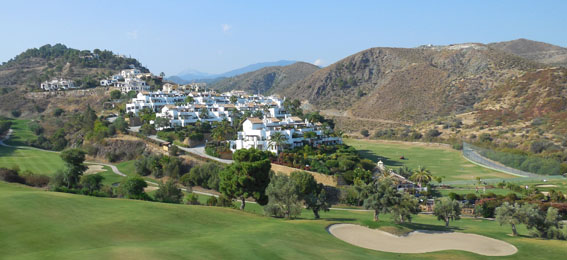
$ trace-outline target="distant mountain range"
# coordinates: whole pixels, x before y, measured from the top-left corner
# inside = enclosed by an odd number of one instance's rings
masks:
[[[224,73],[216,74],[212,74],[206,73],[191,69],[186,70],[176,75],[166,78],[169,80],[179,84],[185,84],[191,82],[206,82],[210,83],[221,78],[226,78],[235,76],[267,67],[276,66],[284,66],[292,64],[298,61],[284,60],[272,62],[265,62],[253,64],[240,68],[229,71]]]

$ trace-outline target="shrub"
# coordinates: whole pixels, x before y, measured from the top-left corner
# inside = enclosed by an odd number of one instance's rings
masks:
[[[2,180],[8,182],[18,183],[25,184],[25,179],[20,176],[19,175],[19,169],[14,169],[0,168],[0,180]]]
[[[49,184],[50,180],[49,176],[39,174],[27,173],[21,176],[25,179],[25,184],[30,186],[37,187],[45,187]]]
[[[366,129],[364,129],[360,131],[360,134],[365,137],[368,137],[370,135],[368,130]]]
[[[216,197],[212,196],[206,201],[206,205],[209,206],[217,206],[218,201]]]
[[[193,193],[191,193],[186,196],[186,204],[191,205],[201,205],[198,199],[199,199],[198,195]]]
[[[21,111],[19,110],[12,110],[11,113],[12,116],[16,118],[20,117],[21,113]]]
[[[158,201],[168,203],[180,203],[182,199],[183,195],[183,192],[178,188],[177,187],[174,181],[170,179],[165,183],[161,183],[159,184],[159,188],[156,192],[155,195],[155,199]]]

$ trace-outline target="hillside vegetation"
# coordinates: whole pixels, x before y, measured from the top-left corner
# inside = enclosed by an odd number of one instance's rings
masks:
[[[219,91],[242,90],[246,91],[250,93],[270,94],[286,88],[303,79],[320,68],[318,66],[303,62],[297,62],[290,65],[284,66],[275,66],[263,68],[258,70],[221,80],[210,85],[210,87]]]
[[[143,67],[136,59],[119,56],[110,51],[96,49],[92,51],[69,48],[62,44],[48,45],[37,48],[29,49],[10,60],[0,65],[0,114],[9,115],[12,111],[17,110],[24,116],[43,112],[52,101],[48,98],[35,98],[25,94],[32,91],[39,91],[40,82],[57,78],[65,78],[74,80],[77,87],[90,88],[98,86],[98,80],[118,72],[123,69],[128,69],[132,65],[144,72],[148,72],[147,68]]]
[[[515,40],[488,44],[490,47],[520,56],[530,60],[545,64],[567,67],[567,48],[553,45],[547,43],[534,41],[525,39],[519,39]]]

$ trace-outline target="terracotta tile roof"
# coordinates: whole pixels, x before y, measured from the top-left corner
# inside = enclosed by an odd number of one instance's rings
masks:
[[[280,122],[282,121],[280,120],[279,119],[275,117],[268,118],[272,121],[271,122],[275,123]]]
[[[249,120],[251,123],[256,124],[263,124],[263,120],[262,120],[258,118],[253,117],[251,118],[246,119]]]
[[[296,116],[292,116],[291,119],[295,122],[301,122],[304,121],[300,118]]]

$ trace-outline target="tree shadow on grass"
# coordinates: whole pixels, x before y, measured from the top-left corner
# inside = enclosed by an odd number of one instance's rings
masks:
[[[0,157],[7,157],[12,156],[15,152],[17,148],[2,146],[0,146]]]
[[[415,230],[423,230],[434,231],[449,232],[453,232],[458,231],[463,229],[458,227],[452,226],[446,227],[443,225],[421,224],[423,223],[403,223],[399,225]]]
[[[403,166],[403,163],[393,160],[390,159],[390,158],[378,155],[377,155],[373,152],[369,150],[358,150],[359,154],[364,158],[370,159],[371,160],[375,162],[381,161],[387,166]]]
[[[355,221],[358,219],[352,218],[320,218],[321,220],[330,221],[349,222]]]

